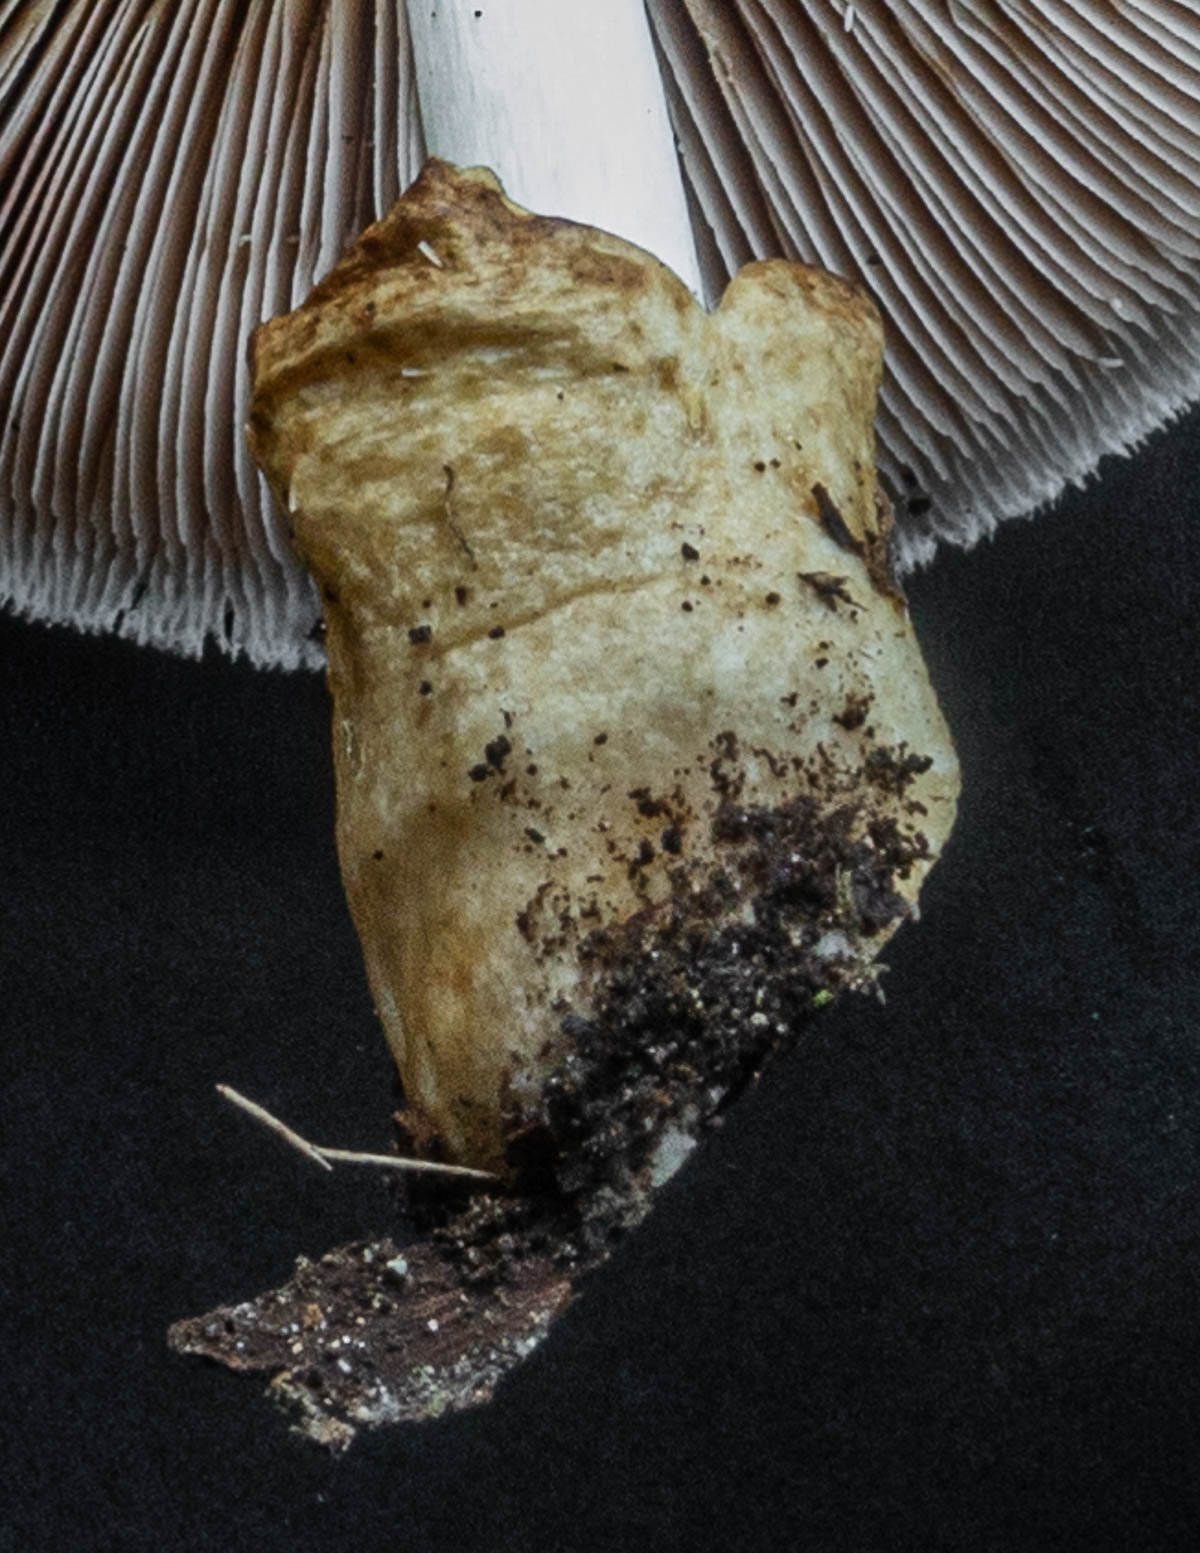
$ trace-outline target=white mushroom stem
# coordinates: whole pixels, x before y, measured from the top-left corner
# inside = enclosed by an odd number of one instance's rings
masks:
[[[675,271],[695,294],[701,295],[700,269],[661,77],[642,0],[606,0],[603,5],[570,4],[562,0],[408,0],[409,24],[422,121],[429,152],[461,166],[484,165],[497,173],[511,197],[526,207],[608,230],[650,251]]]

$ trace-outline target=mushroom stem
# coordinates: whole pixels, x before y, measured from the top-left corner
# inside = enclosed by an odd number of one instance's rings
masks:
[[[558,0],[464,0],[434,5],[409,1],[409,21],[423,128],[430,153],[461,166],[487,165],[521,205],[607,230],[647,249],[677,273],[697,297],[701,294],[700,270],[663,85],[642,0],[607,0],[603,6],[570,5]]]

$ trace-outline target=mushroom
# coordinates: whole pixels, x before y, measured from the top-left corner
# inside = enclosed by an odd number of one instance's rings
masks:
[[[288,0],[243,9],[199,0],[159,6],[78,0],[50,8],[26,0],[0,21],[0,598],[31,618],[66,621],[195,654],[210,639],[261,664],[318,665],[317,600],[240,438],[251,388],[243,344],[253,325],[299,302],[357,232],[388,209],[420,169],[426,139],[443,157],[491,165],[517,200],[616,231],[656,252],[713,300],[746,260],[780,255],[833,270],[865,285],[884,315],[890,352],[880,411],[881,464],[897,500],[901,564],[927,559],[938,540],[966,543],[1089,475],[1104,452],[1128,449],[1197,394],[1200,41],[1195,21],[1164,0],[1099,9],[1052,0],[980,8],[929,0],[648,0],[651,40],[637,0],[574,8],[544,0],[448,0],[417,7]],[[662,124],[665,98],[682,154],[684,207]],[[475,125],[488,140],[473,153],[461,139]],[[532,174],[563,172],[551,191]]]
[[[858,273],[878,297],[898,343],[882,419],[911,562],[941,533],[962,539],[1042,495],[1039,457],[1075,476],[1114,438],[1108,390],[1135,431],[1149,397],[1128,387],[1171,358],[1193,301],[1181,183],[1158,172],[1195,148],[1165,121],[1153,78],[1139,95],[1104,77],[1115,130],[1099,139],[1073,88],[1084,24],[1054,6],[1044,55],[1065,83],[1061,134],[1019,128],[1038,113],[1019,19],[1002,35],[922,7],[674,4],[614,4],[584,49],[577,12],[558,4],[354,8],[297,3],[238,11],[200,0],[177,7],[23,7],[1,34],[3,248],[0,252],[0,500],[11,503],[4,586],[21,608],[197,652],[209,635],[263,663],[317,663],[316,601],[288,528],[323,586],[338,737],[340,851],[377,999],[414,1099],[405,1118],[416,1149],[501,1178],[519,1194],[430,1210],[436,1238],[400,1262],[430,1339],[400,1332],[406,1368],[381,1416],[359,1396],[340,1417],[414,1416],[480,1399],[571,1296],[572,1276],[543,1249],[564,1204],[574,1272],[592,1265],[787,1030],[802,992],[815,1007],[838,985],[870,985],[874,951],[905,915],[952,819],[956,769],[887,560],[888,499],[877,492],[870,425],[882,337],[871,303],[805,264],[741,262],[772,253]],[[547,458],[570,502],[530,477],[514,496],[511,451],[540,441],[569,340],[582,410],[642,416],[661,489],[633,450],[618,491]],[[550,862],[536,821],[514,833],[511,804],[544,802],[537,743],[561,766],[603,764],[580,739],[591,666],[631,725],[653,733],[653,780],[631,776],[637,743],[608,751],[623,792],[590,777]],[[656,651],[686,615],[686,654],[666,698],[614,617],[612,568],[595,566],[583,512],[605,525]],[[423,395],[434,371],[454,388],[470,483],[436,452],[438,416],[392,437],[392,410]],[[557,166],[573,173],[543,222],[505,197],[492,175],[433,164],[398,205],[421,159],[417,96],[435,152],[494,165],[523,204]],[[604,826],[625,867],[584,935],[583,840]],[[713,537],[714,646],[692,630],[684,577]],[[638,515],[675,482],[687,499],[673,568]],[[1106,49],[1167,60],[1169,36],[1144,20],[1110,24]],[[520,411],[468,426],[470,403],[511,360]],[[521,642],[486,626],[458,568],[520,611]],[[769,927],[798,953],[731,976],[745,938]],[[654,1050],[647,1003],[698,1030],[698,1051]],[[300,1278],[291,1294],[241,1315],[260,1337],[312,1288]],[[236,431],[254,390],[252,437],[280,500],[274,509]],[[921,59],[936,109],[920,127],[901,110]],[[543,620],[576,604],[587,628],[576,658]],[[514,945],[557,889],[560,939],[536,926],[538,958]],[[506,771],[524,721],[535,789],[519,796]],[[178,1347],[217,1353],[224,1321],[177,1328]],[[1151,146],[1151,170],[1115,177],[1137,122]],[[757,386],[765,385],[766,447],[742,469]],[[712,1041],[716,992],[728,993],[735,1039]],[[1084,464],[1049,441],[1088,421]],[[528,499],[548,555],[539,578],[521,503]],[[450,683],[449,712],[435,711],[427,658]],[[367,218],[391,208],[302,304]],[[508,1296],[495,1306],[473,1291],[480,1264]],[[282,312],[259,336],[254,372],[240,348],[252,325]],[[427,551],[429,563],[429,620],[412,612]],[[1100,254],[1111,249],[1103,323],[1096,322]],[[589,184],[592,143],[621,148]],[[495,886],[461,891],[473,855]],[[451,601],[472,616],[443,650]],[[665,100],[682,146],[684,183],[670,153]],[[576,437],[602,441],[608,422],[583,415]],[[712,719],[735,703],[751,738]],[[507,1006],[524,1016],[516,1033],[491,1029]],[[811,693],[831,661],[840,694]],[[1191,101],[1173,65],[1178,124]],[[944,161],[958,182],[935,188],[928,174]],[[463,510],[490,524],[478,546]],[[481,758],[439,776],[474,743]]]

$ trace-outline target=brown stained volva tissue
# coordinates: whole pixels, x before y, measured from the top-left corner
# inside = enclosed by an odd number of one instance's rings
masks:
[[[573,1266],[593,1261],[685,1155],[692,1139],[807,1014],[840,988],[870,985],[876,951],[909,913],[954,821],[958,766],[887,558],[890,514],[875,475],[873,419],[884,342],[877,314],[864,295],[822,272],[776,260],[746,267],[710,315],[654,257],[604,232],[529,214],[509,202],[490,173],[435,163],[300,308],[257,332],[251,441],[324,594],[342,871],[377,1007],[402,1076],[410,1148],[496,1172],[507,1192],[475,1201],[446,1242],[501,1285],[531,1221],[556,1225]]]

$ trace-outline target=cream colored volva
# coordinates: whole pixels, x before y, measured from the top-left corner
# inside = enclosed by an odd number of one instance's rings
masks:
[[[896,887],[912,900],[951,827],[958,766],[903,605],[886,575],[886,504],[877,501],[872,424],[883,350],[879,318],[863,295],[824,273],[776,260],[746,267],[710,316],[650,254],[594,229],[532,216],[507,201],[490,174],[435,164],[299,309],[257,333],[251,440],[324,593],[343,871],[374,994],[411,1106],[457,1160],[493,1167],[503,1160],[503,1113],[564,1058],[563,1012],[586,1009],[593,992],[576,952],[584,935],[665,900],[682,863],[698,878],[713,858],[714,760],[744,779],[739,803],[773,809],[797,793],[816,792],[924,834],[929,852]],[[894,790],[867,779],[871,754],[914,755],[912,777]]]

